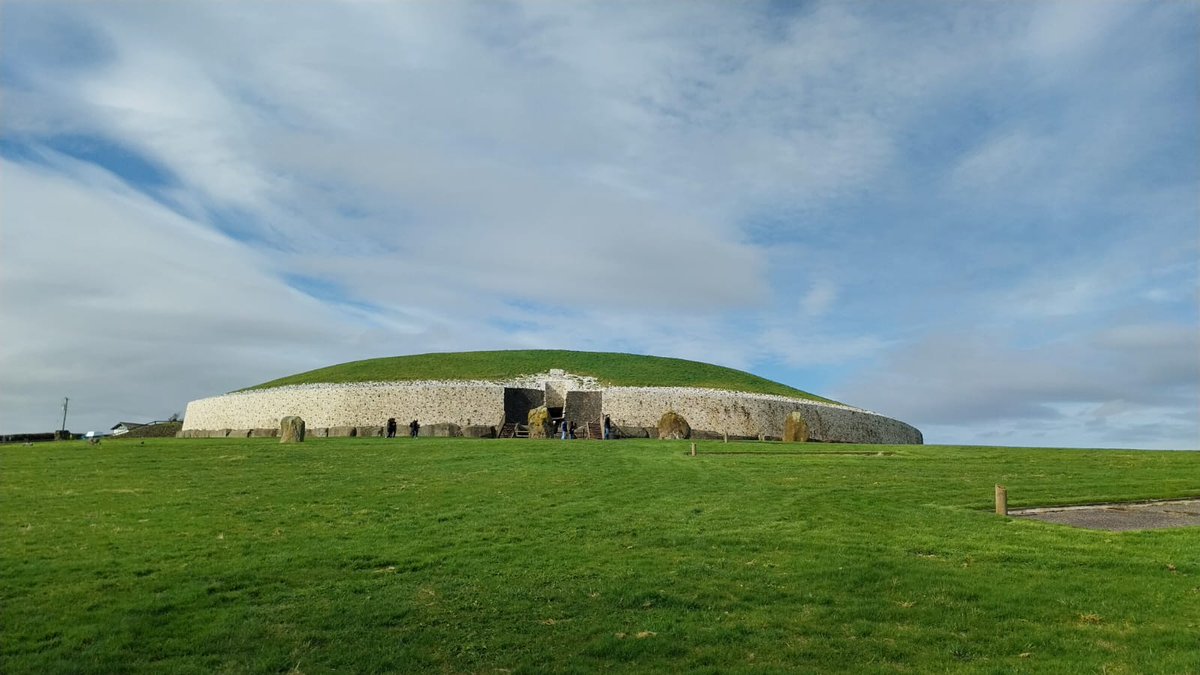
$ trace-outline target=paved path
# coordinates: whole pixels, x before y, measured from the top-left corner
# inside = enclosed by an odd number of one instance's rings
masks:
[[[1122,531],[1193,526],[1200,526],[1200,499],[1189,499],[1140,503],[1108,504],[1011,510],[1008,514],[1013,517],[1026,518],[1090,529]]]

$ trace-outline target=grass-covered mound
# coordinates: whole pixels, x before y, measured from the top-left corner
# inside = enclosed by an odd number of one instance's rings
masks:
[[[1113,533],[998,517],[991,512],[994,483],[1006,483],[1013,507],[1200,495],[1196,453],[701,442],[694,458],[688,441],[541,441],[325,438],[282,447],[276,439],[104,441],[99,447],[76,442],[0,448],[0,673],[422,672],[887,672],[1200,673],[1200,528]]]
[[[511,350],[426,354],[362,360],[327,367],[277,379],[249,388],[260,389],[298,384],[428,380],[499,380],[545,372],[553,368],[559,368],[573,374],[596,377],[602,384],[616,386],[671,386],[696,387],[778,395],[823,401],[827,399],[742,371],[705,363],[681,359],[616,353],[557,350]]]

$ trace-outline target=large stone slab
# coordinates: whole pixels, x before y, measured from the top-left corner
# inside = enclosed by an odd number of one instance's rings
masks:
[[[533,439],[542,438],[548,438],[552,432],[549,412],[547,406],[540,406],[531,410],[528,415],[529,438]]]
[[[421,426],[420,435],[428,437],[458,437],[462,436],[462,431],[459,425],[451,423],[434,423]]]
[[[614,436],[617,438],[650,438],[650,434],[645,427],[635,426],[627,426],[613,425]]]
[[[672,410],[668,410],[660,419],[657,426],[658,438],[663,439],[688,439],[691,433],[691,428],[686,419]]]
[[[304,420],[297,416],[286,416],[280,419],[280,426],[279,435],[281,444],[288,443],[300,443],[304,442],[306,432]]]
[[[565,398],[564,417],[570,422],[574,422],[580,427],[584,427],[589,423],[600,423],[603,417],[602,408],[602,391],[584,391],[580,390],[567,392]]]
[[[327,437],[354,437],[356,434],[357,428],[353,426],[333,426],[327,428]]]
[[[785,417],[784,430],[782,440],[786,442],[806,442],[810,439],[809,427],[804,415],[798,411],[793,411]]]

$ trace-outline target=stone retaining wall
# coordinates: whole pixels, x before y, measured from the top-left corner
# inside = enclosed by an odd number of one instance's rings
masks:
[[[603,408],[615,424],[624,427],[655,427],[663,412],[671,408],[684,417],[695,431],[711,435],[727,434],[731,437],[782,437],[786,416],[793,411],[800,412],[809,426],[811,440],[839,442],[903,444],[919,444],[923,442],[922,434],[913,427],[902,422],[867,411],[847,406],[770,395],[687,388],[613,387],[604,390]]]
[[[181,436],[257,436],[264,429],[277,429],[281,417],[294,414],[304,419],[313,436],[377,436],[388,417],[396,417],[401,435],[407,434],[407,422],[416,418],[422,425],[422,436],[430,425],[447,424],[463,429],[503,424],[505,384],[478,382],[404,382],[300,385],[235,393],[189,402]],[[672,409],[684,417],[698,437],[775,438],[782,436],[787,414],[799,411],[807,423],[812,440],[861,443],[922,444],[921,432],[909,425],[868,411],[841,405],[770,395],[691,388],[637,387],[598,387],[589,382],[587,388],[601,390],[601,409],[619,427],[654,428],[663,413]],[[563,385],[560,379],[553,382],[551,390]],[[513,386],[530,386],[527,381]]]
[[[286,415],[298,415],[311,427],[382,427],[388,418],[396,418],[400,429],[406,434],[408,422],[416,418],[421,423],[453,423],[463,427],[475,425],[494,425],[503,422],[503,385],[416,383],[357,383],[340,385],[329,384],[292,386],[239,392],[190,402],[187,407],[183,429],[236,429],[277,428],[279,419]]]

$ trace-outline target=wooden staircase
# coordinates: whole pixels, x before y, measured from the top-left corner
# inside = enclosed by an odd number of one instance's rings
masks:
[[[529,433],[528,426],[513,422],[505,422],[496,436],[499,438],[529,438]]]
[[[587,430],[586,434],[586,438],[593,439],[603,439],[603,433],[602,424],[599,422],[589,422],[586,426]]]

